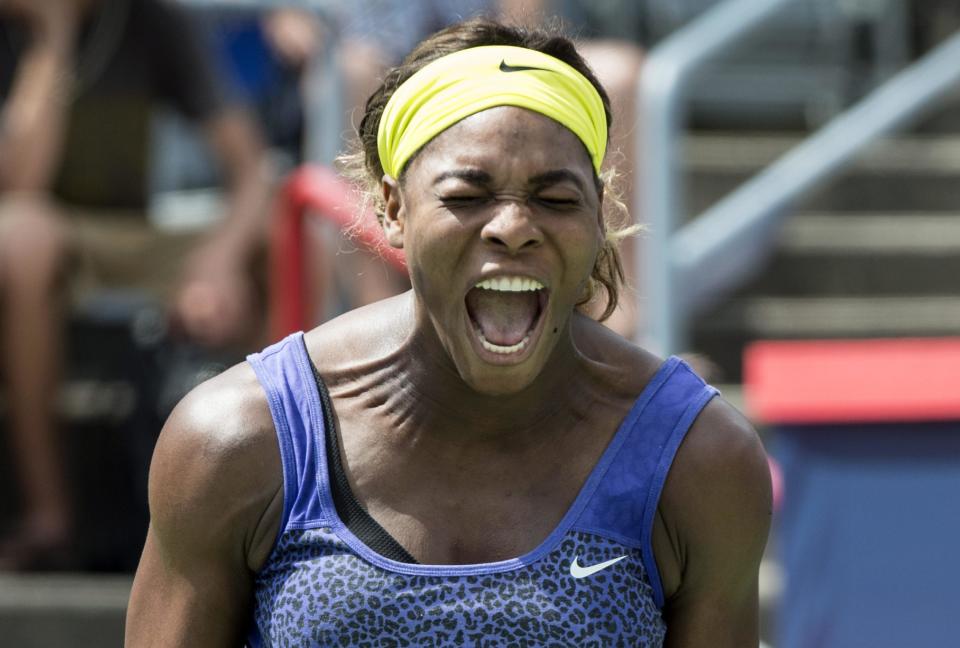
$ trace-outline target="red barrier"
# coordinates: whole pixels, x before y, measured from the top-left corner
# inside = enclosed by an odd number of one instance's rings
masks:
[[[960,338],[898,339],[811,341],[765,341],[749,345],[744,356],[744,395],[749,414],[760,422],[782,424],[890,422],[960,420]]]
[[[305,270],[306,253],[304,235],[304,221],[307,216],[320,218],[333,223],[343,230],[349,230],[349,236],[380,256],[398,271],[405,272],[405,263],[402,251],[387,245],[374,214],[364,213],[353,188],[331,169],[316,165],[308,165],[295,170],[284,183],[276,204],[272,227],[270,250],[270,280],[269,313],[271,339],[276,340],[292,332],[303,329],[310,325],[306,308],[309,287]]]

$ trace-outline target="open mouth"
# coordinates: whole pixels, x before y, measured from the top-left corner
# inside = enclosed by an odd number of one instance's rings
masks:
[[[466,295],[465,304],[473,328],[481,347],[489,353],[505,357],[521,355],[530,344],[538,331],[547,300],[547,290],[540,282],[529,277],[517,276],[501,276],[483,280],[475,285]]]

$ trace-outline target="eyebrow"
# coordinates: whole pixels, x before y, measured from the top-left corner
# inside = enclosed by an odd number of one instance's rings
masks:
[[[542,188],[546,186],[567,182],[573,183],[581,192],[585,191],[584,183],[578,175],[567,169],[557,169],[544,172],[530,178],[529,184]],[[488,186],[493,182],[492,176],[488,173],[479,169],[464,168],[441,172],[434,180],[432,184],[437,185],[448,179],[459,179],[475,185]]]
[[[448,179],[459,179],[476,185],[487,186],[491,184],[493,179],[491,175],[484,171],[477,169],[464,168],[441,172],[434,180],[432,185],[437,185]]]
[[[536,186],[541,187],[557,184],[564,182],[570,182],[576,186],[581,192],[585,192],[586,189],[582,180],[578,175],[567,169],[556,169],[537,175],[530,179],[530,183]]]

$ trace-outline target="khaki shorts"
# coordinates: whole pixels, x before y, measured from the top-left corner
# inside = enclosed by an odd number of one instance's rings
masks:
[[[142,213],[127,211],[91,211],[66,208],[64,212],[69,224],[75,257],[69,279],[71,296],[76,304],[103,290],[135,290],[164,301],[170,298],[178,283],[189,255],[202,238],[203,232],[164,232],[150,224]]]

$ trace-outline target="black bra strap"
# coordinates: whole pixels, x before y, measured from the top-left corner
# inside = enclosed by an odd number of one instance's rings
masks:
[[[315,365],[313,371],[321,401],[326,431],[325,442],[331,490],[337,515],[349,530],[368,547],[381,556],[399,562],[416,564],[417,562],[389,533],[380,526],[358,502],[353,494],[343,467],[339,444],[339,435],[329,393]]]

